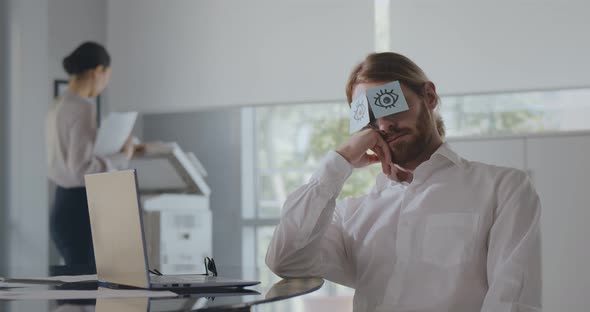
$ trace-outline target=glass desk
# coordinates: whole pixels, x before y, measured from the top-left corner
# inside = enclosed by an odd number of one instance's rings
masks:
[[[37,286],[30,288],[0,288],[0,292],[27,291],[37,294],[44,293],[37,299],[33,298],[18,300],[6,300],[0,301],[10,312],[31,311],[37,311],[31,306],[39,306],[40,311],[63,312],[85,312],[90,311],[105,312],[109,311],[118,312],[128,311],[133,312],[172,311],[271,311],[284,310],[279,302],[295,297],[304,295],[315,291],[321,288],[324,282],[322,278],[303,278],[299,279],[287,279],[281,280],[270,287],[259,285],[238,289],[184,290],[175,290],[177,297],[157,298],[142,297],[138,298],[107,298],[67,300],[59,300],[43,298],[55,291],[66,291],[74,289],[74,291],[90,291],[97,290],[96,285],[88,287]],[[103,291],[102,287],[97,291]],[[35,305],[30,304],[33,300]],[[106,289],[110,292],[115,291]]]

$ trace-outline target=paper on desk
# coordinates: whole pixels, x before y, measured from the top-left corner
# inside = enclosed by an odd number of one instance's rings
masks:
[[[18,289],[6,290],[0,291],[0,300],[68,300],[83,299],[106,298],[130,298],[145,297],[156,298],[177,297],[177,294],[170,291],[133,290],[119,290],[103,288],[96,290],[52,290],[33,288],[20,288]]]
[[[96,281],[98,277],[94,274],[89,275],[65,275],[57,276],[39,277],[17,278],[7,278],[0,280],[0,283],[7,283],[38,284],[47,285],[58,284],[79,282]]]
[[[112,155],[120,152],[121,149],[130,135],[137,118],[137,112],[128,112],[126,113],[111,113],[102,121],[97,137],[94,150],[94,155],[103,156]]]
[[[57,276],[37,278],[36,277],[30,278],[8,278],[0,279],[0,287],[29,287],[33,285],[54,285],[59,284],[76,282],[93,281],[97,281],[97,275],[95,274],[93,275],[71,275]]]
[[[79,282],[88,281],[96,281],[98,278],[96,274],[93,274],[89,275],[72,275],[54,276],[46,278],[48,280],[61,281],[65,283]]]

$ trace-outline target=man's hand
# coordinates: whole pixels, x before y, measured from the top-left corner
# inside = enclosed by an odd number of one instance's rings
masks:
[[[384,174],[389,175],[394,172],[394,166],[391,159],[391,153],[388,145],[380,135],[378,132],[371,128],[367,128],[353,135],[346,143],[339,147],[336,151],[350,163],[355,168],[359,168],[367,166],[374,163],[381,162],[382,166],[382,170]],[[368,150],[372,151],[376,154],[367,154]]]

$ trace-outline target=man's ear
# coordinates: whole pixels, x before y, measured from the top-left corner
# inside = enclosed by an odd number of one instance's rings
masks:
[[[424,86],[424,96],[426,104],[429,109],[433,111],[436,109],[437,105],[437,101],[438,97],[436,91],[436,87],[433,82],[429,81],[427,81]]]

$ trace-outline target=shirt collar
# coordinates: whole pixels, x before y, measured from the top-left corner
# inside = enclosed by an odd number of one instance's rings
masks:
[[[464,164],[462,159],[456,152],[452,150],[448,144],[448,143],[444,142],[437,150],[433,155],[440,155],[444,157],[452,162],[459,167],[463,167]]]
[[[461,169],[464,165],[463,160],[445,141],[433,154],[429,159],[416,168],[413,181],[418,182],[422,182],[437,168],[441,165],[441,160],[447,160]],[[399,182],[395,175],[389,177],[382,173],[380,173],[376,179],[376,187],[381,190],[388,185],[391,184],[406,183],[404,182]]]

